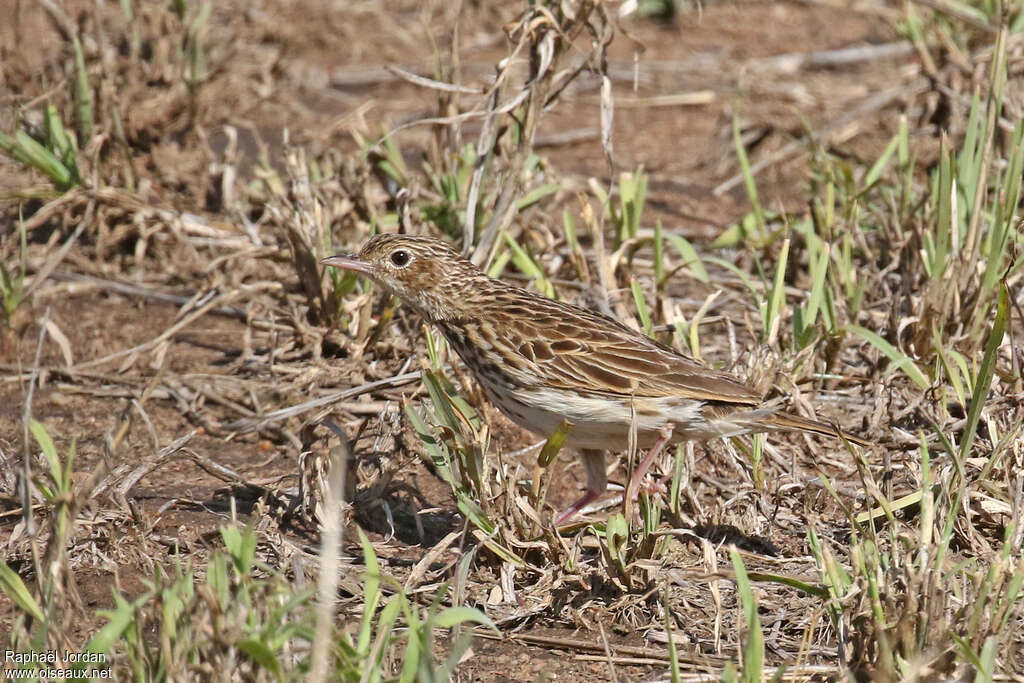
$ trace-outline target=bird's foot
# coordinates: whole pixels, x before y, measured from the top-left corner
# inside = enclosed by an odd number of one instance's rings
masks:
[[[645,493],[651,496],[657,495],[668,496],[668,489],[666,484],[667,478],[663,477],[661,478],[648,476],[639,484],[639,492]]]
[[[667,501],[669,493],[667,483],[670,476],[665,476],[660,478],[653,476],[645,476],[644,480],[639,484],[637,498],[635,502],[639,502],[639,493],[646,493],[650,498],[661,496],[663,500]],[[633,522],[638,527],[643,526],[643,521],[641,517],[640,506],[636,505],[632,508]]]

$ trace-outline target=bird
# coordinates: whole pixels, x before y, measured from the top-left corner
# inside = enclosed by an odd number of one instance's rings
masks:
[[[552,521],[558,528],[605,492],[608,482],[604,453],[636,447],[648,450],[627,486],[626,500],[634,500],[643,477],[665,444],[695,440],[702,441],[761,432],[798,431],[840,438],[866,447],[870,443],[826,423],[780,411],[774,404],[766,403],[762,394],[731,374],[714,369],[599,312],[553,299],[491,277],[439,238],[386,233],[373,236],[354,254],[339,254],[322,259],[323,264],[364,275],[412,307],[438,329],[478,383],[487,399],[512,421],[543,438],[568,428],[563,446],[578,450],[586,475],[586,492]]]

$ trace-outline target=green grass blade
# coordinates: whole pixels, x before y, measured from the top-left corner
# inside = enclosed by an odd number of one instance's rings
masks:
[[[757,572],[751,572],[747,575],[751,581],[755,581],[773,583],[789,586],[807,594],[822,599],[827,599],[829,596],[828,590],[820,586],[813,585],[792,577],[776,574]]]
[[[77,170],[74,166],[75,156],[75,150],[60,118],[59,113],[55,105],[49,103],[46,108],[45,121],[50,148],[57,151],[65,165],[77,175]]]
[[[74,100],[79,140],[83,146],[87,146],[92,137],[94,121],[93,102],[93,96],[81,44],[77,36],[72,40],[75,62],[75,77],[73,98]]]
[[[504,238],[511,252],[511,257],[517,268],[526,276],[535,279],[538,289],[546,296],[553,299],[555,295],[553,287],[546,277],[543,271],[540,267],[519,243],[507,233],[504,233]]]
[[[454,479],[452,474],[450,457],[445,449],[438,441],[434,434],[408,400],[404,401],[405,412],[417,434],[427,450],[435,467],[444,480],[454,487]]]
[[[487,270],[488,277],[499,278],[504,271],[512,257],[512,254],[506,249],[502,249],[495,258]]]
[[[37,622],[41,623],[46,619],[39,604],[28,590],[19,575],[2,560],[0,560],[0,590],[9,598],[23,611],[33,618]]]
[[[806,307],[804,322],[806,326],[814,325],[817,319],[819,310],[821,310],[824,299],[825,284],[830,260],[830,247],[827,243],[822,246],[819,257],[811,266],[812,280],[812,289]]]
[[[620,241],[636,238],[639,228],[645,201],[647,182],[647,178],[643,170],[639,169],[634,173],[621,173],[619,186],[622,211],[621,216]]]
[[[762,335],[762,341],[767,342],[775,338],[778,328],[778,323],[785,301],[785,276],[790,242],[787,238],[783,244],[778,260],[773,284],[766,301],[762,308],[762,318],[763,322]]]
[[[890,359],[896,369],[902,369],[922,391],[929,390],[930,382],[914,361],[894,347],[877,333],[857,325],[847,325],[844,329],[864,339],[870,343]]]
[[[639,282],[635,277],[631,277],[631,281],[630,285],[633,297],[641,323],[644,334],[651,337],[653,326],[649,311],[646,304],[645,297]]]
[[[900,142],[900,135],[896,134],[878,159],[865,176],[863,183],[864,187],[871,187],[881,176],[887,166],[893,155],[898,149]]]
[[[571,430],[571,425],[567,420],[562,420],[554,432],[550,435],[539,453],[536,464],[540,467],[547,468],[554,461],[564,444]]]
[[[382,594],[380,589],[381,579],[380,567],[374,548],[362,529],[358,529],[366,570],[362,620],[357,645],[357,651],[364,656],[369,653],[370,640],[373,629],[373,620]]]
[[[685,264],[697,279],[703,283],[709,283],[709,277],[700,257],[691,243],[681,236],[667,233],[664,237],[677,251],[683,259]]]
[[[424,371],[422,375],[423,384],[427,388],[435,413],[440,417],[443,424],[457,434],[461,432],[462,424],[458,418],[454,407],[438,376],[431,371]]]
[[[256,638],[247,638],[236,642],[235,647],[246,655],[256,664],[272,673],[276,679],[281,680],[282,676],[281,666],[273,652],[264,642]]]
[[[23,131],[17,131],[16,136],[17,151],[12,155],[19,161],[28,166],[44,173],[58,189],[66,189],[72,185],[72,175],[69,169],[51,152]],[[8,145],[0,143],[6,151]]]
[[[496,632],[499,632],[493,621],[482,612],[477,609],[464,606],[455,606],[443,610],[432,617],[428,621],[428,625],[438,628],[451,628],[458,625],[469,622],[475,623],[486,626]]]
[[[132,602],[127,602],[116,590],[112,592],[116,607],[112,610],[100,610],[96,613],[109,621],[91,638],[86,646],[85,651],[99,653],[108,653],[125,632],[134,623],[137,610],[147,603],[154,595],[153,590],[149,591]]]
[[[256,536],[251,527],[240,528],[236,525],[231,525],[220,528],[221,536],[229,555],[236,570],[240,575],[247,575],[253,567],[257,542]]]
[[[733,139],[747,194],[752,207],[752,211],[758,232],[759,239],[764,237],[767,232],[767,227],[764,210],[760,202],[756,184],[742,139],[742,135],[738,116],[733,116]]]
[[[730,558],[736,575],[737,589],[739,593],[746,625],[746,635],[742,649],[743,668],[741,674],[741,680],[747,683],[758,683],[762,682],[764,663],[764,639],[759,617],[757,605],[753,595],[752,586],[746,572],[744,564],[738,551],[734,546],[729,548]]]
[[[750,293],[756,298],[760,299],[762,295],[762,291],[754,283],[750,278],[748,274],[729,261],[715,256],[709,256],[704,259],[707,263],[712,263],[728,270],[732,273],[737,276]]]
[[[521,211],[538,202],[544,198],[553,194],[561,188],[561,185],[556,183],[549,183],[536,188],[531,191],[523,197],[517,203],[517,210]]]
[[[59,486],[63,478],[61,465],[54,442],[43,425],[34,419],[30,420],[30,431],[37,442],[47,461],[50,470],[50,474],[54,481]]]
[[[1009,315],[1010,299],[1006,283],[1001,284],[996,316],[986,346],[983,358],[975,384],[968,416],[968,420],[960,450],[961,458],[965,458],[970,452],[977,430],[985,400],[990,389],[996,362],[996,356],[1003,339]]]

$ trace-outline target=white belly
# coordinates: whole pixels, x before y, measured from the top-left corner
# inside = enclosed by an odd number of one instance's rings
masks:
[[[551,436],[564,419],[571,427],[565,446],[573,448],[622,451],[628,448],[631,425],[635,419],[638,447],[645,448],[651,446],[658,438],[663,427],[670,422],[673,428],[673,441],[714,438],[723,435],[702,417],[702,402],[674,397],[613,400],[601,396],[585,395],[559,389],[539,389],[495,392],[484,386],[489,399],[508,417],[516,423],[542,437]]]

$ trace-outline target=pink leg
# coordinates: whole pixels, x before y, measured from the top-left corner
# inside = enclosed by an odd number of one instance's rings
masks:
[[[584,450],[580,454],[587,476],[587,486],[585,494],[574,502],[556,517],[553,524],[556,528],[573,517],[588,504],[595,500],[603,494],[607,487],[607,478],[604,455],[602,451]]]
[[[651,447],[643,459],[639,464],[628,484],[626,494],[623,500],[624,508],[630,509],[637,498],[641,482],[660,452],[669,441],[673,433],[673,427],[670,425],[662,428],[659,438]]]

